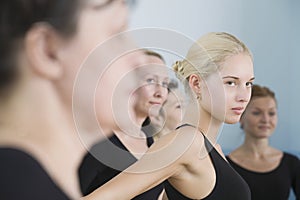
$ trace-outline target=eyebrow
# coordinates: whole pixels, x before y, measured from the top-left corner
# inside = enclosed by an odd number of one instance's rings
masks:
[[[273,107],[266,108],[269,110],[267,111],[273,110],[277,110],[277,107],[275,106]],[[258,107],[254,107],[251,109],[255,109],[260,111],[262,110],[264,110]]]
[[[221,79],[223,79],[230,78],[238,80],[240,78],[233,76],[226,76]],[[248,79],[251,81],[255,79],[255,77],[250,78],[252,79]]]

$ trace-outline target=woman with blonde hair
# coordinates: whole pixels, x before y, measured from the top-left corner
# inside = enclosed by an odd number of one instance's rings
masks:
[[[203,36],[192,46],[184,60],[176,62],[174,69],[184,82],[191,99],[187,108],[181,125],[174,131],[162,137],[153,144],[145,155],[133,165],[110,181],[89,195],[85,199],[126,199],[130,199],[143,192],[166,180],[165,187],[167,197],[171,200],[196,199],[211,199],[250,200],[250,192],[246,183],[226,161],[219,145],[216,144],[216,139],[223,123],[233,124],[238,122],[250,99],[252,83],[254,79],[252,56],[247,47],[233,35],[226,33],[213,32]]]

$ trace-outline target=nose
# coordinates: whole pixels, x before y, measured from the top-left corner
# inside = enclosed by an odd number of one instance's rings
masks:
[[[163,94],[163,88],[161,84],[157,83],[155,85],[155,91],[154,96],[158,98],[161,98]]]
[[[167,88],[162,85],[162,83],[157,83],[156,82],[155,87],[154,97],[158,98],[162,98],[164,100],[166,99],[168,91]]]
[[[242,102],[248,102],[250,100],[251,94],[251,88],[247,87],[245,87],[241,86],[237,92],[237,101]]]
[[[263,113],[261,119],[262,122],[268,122],[269,118],[269,117],[268,113]]]

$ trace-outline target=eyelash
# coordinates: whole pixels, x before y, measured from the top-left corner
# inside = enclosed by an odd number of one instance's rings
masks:
[[[156,80],[152,78],[147,78],[149,79],[146,79],[147,84],[155,84],[159,82],[157,81]],[[161,86],[162,84],[162,87],[167,88],[168,88],[169,83],[167,82],[162,82]]]
[[[177,104],[176,109],[180,109],[181,107],[182,106],[178,105]]]
[[[230,86],[232,86],[232,84],[236,85],[236,82],[232,81],[227,81],[226,84]]]
[[[253,82],[248,82],[247,81],[246,86],[252,87],[253,86]]]
[[[149,78],[145,80],[147,81],[146,82],[149,84],[155,83],[155,80],[153,78]]]
[[[234,86],[238,84],[234,81],[227,81],[226,84],[230,86],[232,86],[233,83],[234,85]],[[253,83],[251,82],[247,82],[246,85],[248,87],[252,87],[253,85]]]
[[[276,112],[270,112],[268,113],[271,117],[272,116],[276,115]],[[252,112],[253,115],[260,115],[262,113],[258,112]]]

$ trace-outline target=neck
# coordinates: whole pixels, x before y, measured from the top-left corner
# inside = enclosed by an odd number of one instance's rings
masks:
[[[212,143],[216,143],[218,135],[220,129],[223,124],[224,123],[212,117],[211,114],[204,110],[199,104],[194,102],[189,104],[185,112],[187,113],[184,118],[183,123],[187,123],[193,125],[198,128],[198,130],[204,134]],[[199,110],[196,113],[195,110]]]
[[[53,90],[49,89],[49,86],[42,87],[37,84],[32,84],[26,88],[14,93],[6,103],[1,106],[0,120],[1,126],[1,145],[9,146],[26,151],[35,158],[66,193],[71,194],[76,197],[80,195],[77,177],[77,168],[85,152],[85,149],[77,133],[73,122],[71,109],[63,105]]]
[[[262,155],[266,153],[267,153],[268,149],[270,149],[269,142],[268,138],[259,138],[261,139],[254,138],[249,136],[249,134],[245,133],[245,139],[243,145],[241,146],[244,150],[245,151],[251,154],[256,155]]]
[[[117,130],[116,128],[114,131],[123,132],[127,133],[130,136],[136,136],[140,138],[142,135],[144,138],[144,134],[142,134],[141,129],[142,125],[148,115],[144,115],[146,114],[136,112],[132,110],[131,110],[129,118],[124,118],[122,122],[120,122],[120,125]]]
[[[143,122],[144,122],[147,117],[147,114],[143,113],[139,113],[139,112],[132,111],[131,113],[132,119],[132,121],[136,126],[141,127],[142,127]]]

